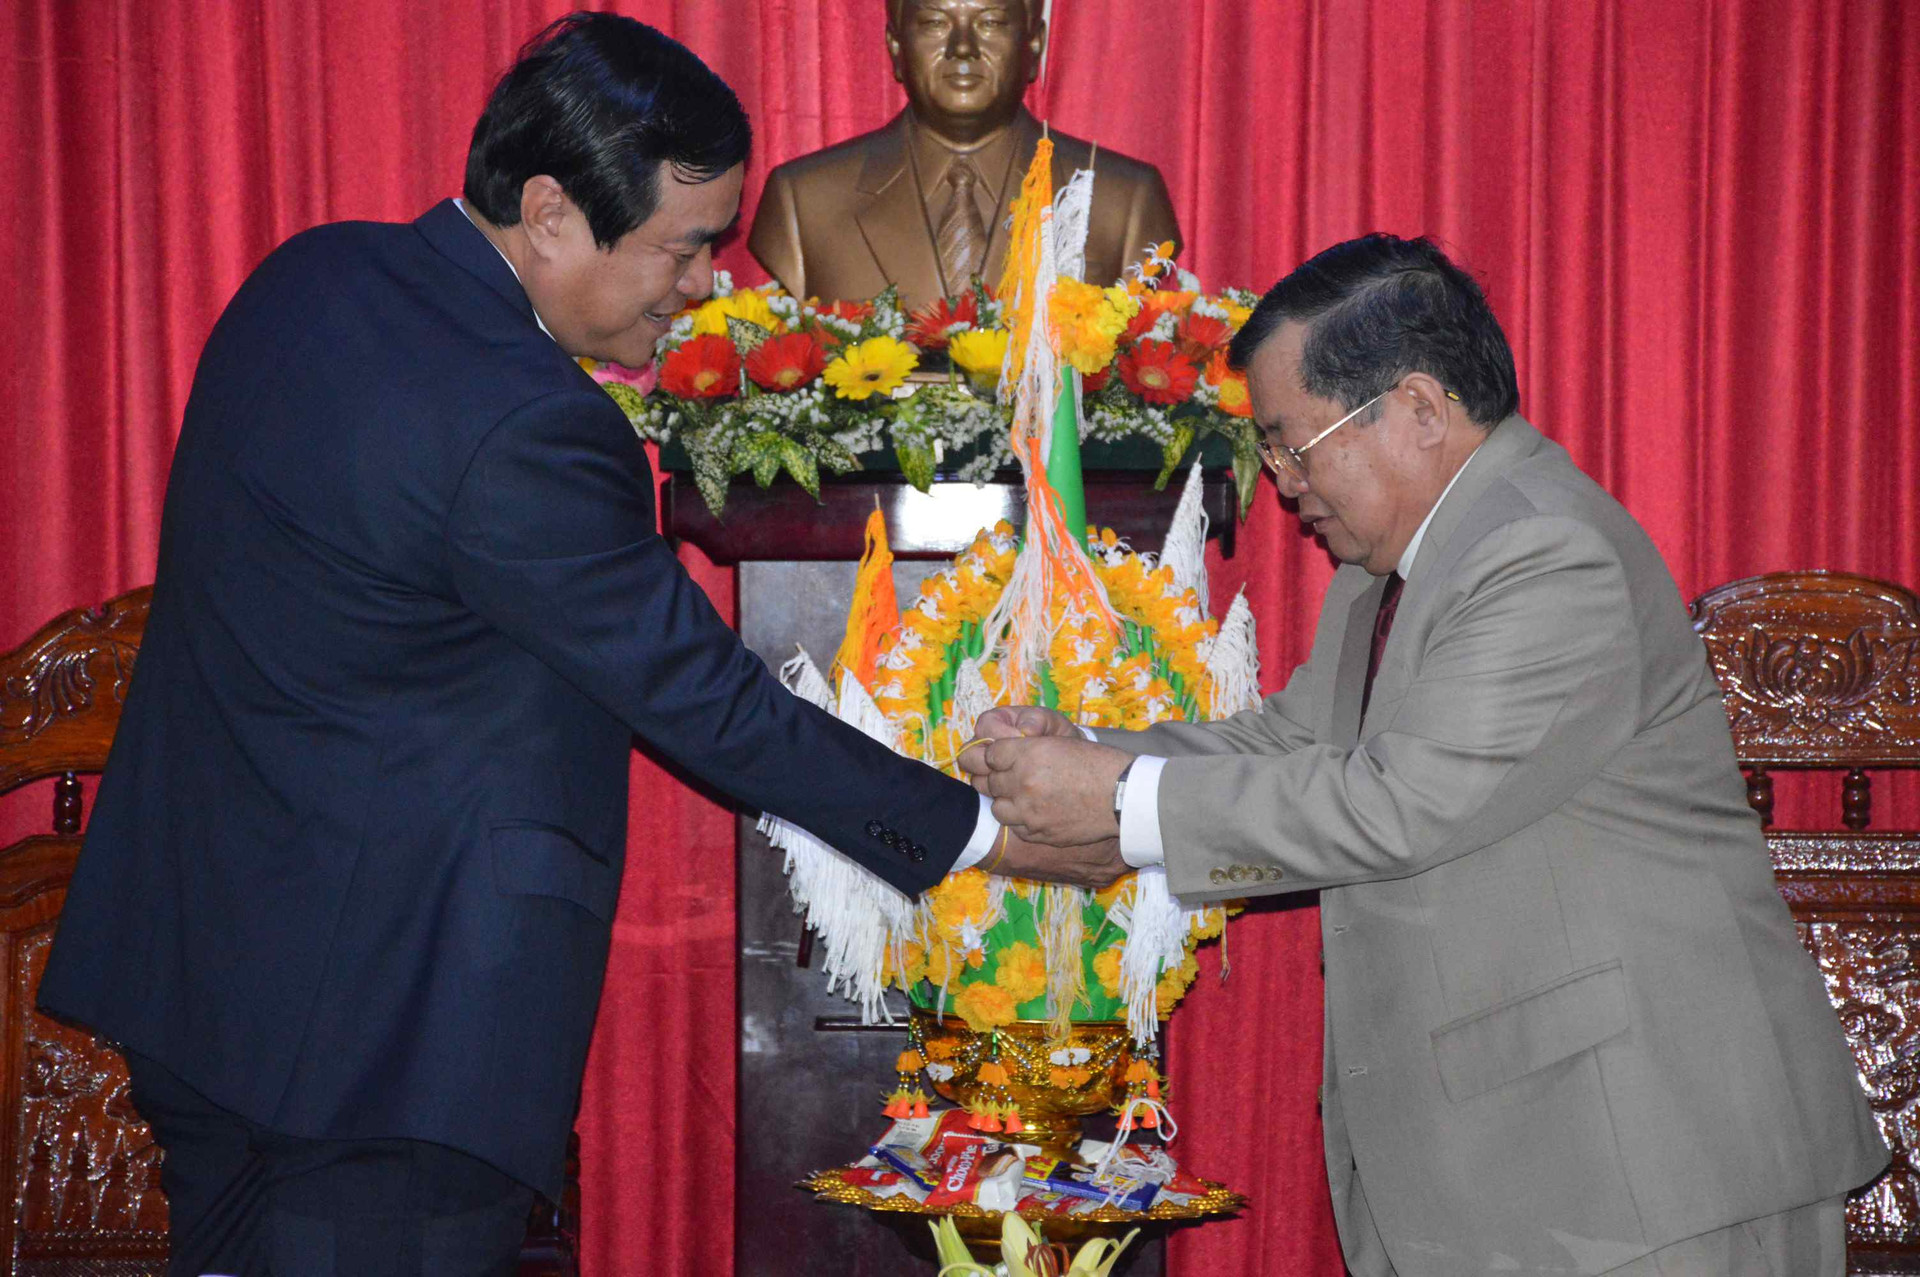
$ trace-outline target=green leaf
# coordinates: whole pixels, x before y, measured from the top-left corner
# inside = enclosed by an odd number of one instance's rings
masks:
[[[1233,456],[1233,468],[1239,504],[1239,516],[1244,519],[1250,510],[1257,488],[1258,479],[1263,467],[1258,450],[1248,434],[1237,434],[1234,439]]]
[[[813,454],[819,465],[834,474],[843,474],[864,469],[859,457],[838,440],[824,433],[816,433],[812,439]]]
[[[936,465],[934,454],[930,448],[920,447],[897,443],[895,449],[902,473],[915,488],[923,493],[929,491],[935,475]]]
[[[773,432],[763,431],[742,440],[736,449],[735,464],[749,470],[758,486],[763,489],[768,488],[779,474],[782,461],[781,446],[783,437]]]
[[[753,322],[728,315],[727,324],[729,338],[743,359],[774,335],[772,330]]]
[[[726,503],[732,470],[726,453],[708,447],[688,446],[696,486],[709,510],[718,518],[722,516]],[[694,444],[696,437],[688,440],[690,445]]]
[[[645,400],[635,386],[616,382],[602,383],[602,388],[620,407],[627,417],[630,423],[638,424],[645,412]]]
[[[1195,431],[1191,424],[1183,421],[1174,430],[1171,436],[1162,446],[1163,466],[1156,477],[1154,485],[1156,491],[1164,490],[1170,478],[1194,441]]]
[[[777,449],[783,467],[816,501],[820,501],[820,485],[818,469],[814,456],[803,444],[790,438],[781,437]]]

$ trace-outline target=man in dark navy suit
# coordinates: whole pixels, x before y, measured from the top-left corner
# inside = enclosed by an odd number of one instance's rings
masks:
[[[600,989],[622,869],[632,734],[742,803],[803,826],[909,894],[986,853],[999,831],[974,792],[791,697],[722,622],[655,530],[651,471],[631,428],[574,357],[645,365],[674,313],[710,289],[710,244],[735,218],[751,132],[734,94],[684,47],[628,18],[576,14],[543,32],[496,87],[473,135],[464,192],[409,225],[331,224],[296,236],[261,264],[225,311],[200,360],[169,482],[151,621],[41,993],[42,1005],[125,1045],[137,1104],[165,1150],[177,1274],[477,1274],[509,1271],[533,1190],[556,1191]],[[998,848],[1009,867],[1032,853],[1017,842]]]

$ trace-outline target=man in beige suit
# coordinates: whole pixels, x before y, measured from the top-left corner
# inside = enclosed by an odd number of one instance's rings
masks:
[[[831,300],[868,298],[895,284],[909,309],[965,291],[976,276],[997,284],[1005,260],[1007,217],[1043,130],[1021,102],[1038,69],[1047,31],[1036,0],[888,0],[887,51],[909,105],[883,128],[778,166],[770,175],[754,217],[748,247],[789,292]],[[1153,166],[1055,131],[1052,176],[1057,190],[1080,168],[1093,168],[1095,185],[1084,276],[1090,283],[1113,283],[1147,246],[1180,238],[1162,176]]]
[[[1350,1269],[1363,1277],[1457,1277],[1490,1273],[1838,1277],[1844,1270],[1843,1196],[1887,1164],[1843,1035],[1775,888],[1758,821],[1746,805],[1719,691],[1665,564],[1632,518],[1521,417],[1510,349],[1476,285],[1428,242],[1375,235],[1330,248],[1275,285],[1234,344],[1282,491],[1343,566],[1328,590],[1310,659],[1261,707],[1220,723],[1097,733],[1093,744],[1048,710],[997,711],[965,759],[1002,819],[1025,837],[1064,845],[1059,875],[1092,881],[1157,861],[1185,901],[1321,888],[1327,1042],[1322,1113],[1333,1200]]]

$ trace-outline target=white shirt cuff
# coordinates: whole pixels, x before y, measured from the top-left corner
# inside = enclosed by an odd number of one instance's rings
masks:
[[[980,803],[978,816],[972,836],[954,863],[950,872],[958,872],[975,866],[981,862],[992,848],[1000,830],[1000,823],[991,815],[991,799],[984,795],[979,795]]]
[[[1165,855],[1158,810],[1158,793],[1162,772],[1167,760],[1160,756],[1141,755],[1135,757],[1127,774],[1120,818],[1120,849],[1123,859],[1135,869],[1165,864]]]

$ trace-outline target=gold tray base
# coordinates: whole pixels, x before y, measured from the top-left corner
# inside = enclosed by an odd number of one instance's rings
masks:
[[[1209,1192],[1184,1204],[1157,1203],[1145,1212],[1105,1206],[1066,1218],[1039,1211],[1021,1212],[1025,1218],[1051,1224],[1073,1222],[1136,1223],[1151,1220],[1195,1220],[1236,1212],[1248,1205],[1248,1198],[1213,1181],[1202,1180],[1209,1188]],[[845,1183],[844,1172],[856,1168],[846,1167],[817,1172],[798,1186],[826,1200],[877,1211],[917,1214],[933,1217],[952,1214],[956,1219],[977,1218],[999,1221],[1005,1212],[988,1211],[968,1202],[933,1208],[904,1196],[881,1198],[867,1189]]]

